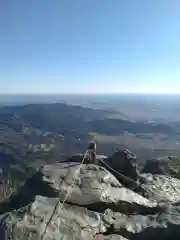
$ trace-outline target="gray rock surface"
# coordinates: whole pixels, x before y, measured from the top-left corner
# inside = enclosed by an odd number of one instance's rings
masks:
[[[80,165],[79,163],[56,163],[58,164],[44,166],[40,171],[27,182],[16,198],[12,199],[12,204],[17,203],[15,207],[16,208],[26,205],[33,201],[36,195],[39,195],[49,197],[59,197],[62,202],[68,192],[69,193],[66,200],[69,203],[81,206],[85,206],[92,210],[103,212],[107,207],[111,208],[115,211],[134,213],[139,213],[156,211],[156,202],[151,201],[146,198],[127,188],[123,187],[121,183],[108,171],[104,168],[96,165],[85,164],[81,165],[81,169],[79,169]],[[74,181],[73,188],[70,184]],[[75,181],[73,180],[76,175]]]
[[[142,187],[147,190],[148,196],[147,194],[148,199],[150,199],[159,203],[163,203],[162,202],[166,203],[170,203],[172,204],[180,202],[180,180],[167,175],[163,175],[153,174],[148,173],[146,174],[141,174],[141,177]]]
[[[125,150],[116,152],[113,156],[108,158],[109,159],[105,159],[105,163],[106,161],[110,166],[110,167],[114,169],[118,172],[131,179],[135,181],[136,182],[138,181],[138,177],[139,173],[136,162],[136,155],[128,150],[127,149]],[[121,177],[114,172],[112,172],[116,177],[126,185],[129,187],[130,186],[128,185],[133,183],[126,180],[128,179]]]
[[[46,224],[47,224],[53,212],[53,210],[58,200],[59,199],[53,198],[48,198],[40,196],[37,196],[34,202],[29,206],[19,210],[11,212],[4,220],[3,224],[1,224],[1,240],[7,240],[11,238],[15,240],[24,236],[24,239],[33,240],[39,240],[43,235],[43,239],[53,240],[57,240],[62,239],[71,240],[75,239],[80,240],[86,239],[88,240],[93,239],[96,234],[102,232],[102,233],[106,231],[106,228],[102,220],[102,216],[98,213],[89,211],[84,208],[66,204],[62,207],[62,203],[59,203],[48,227],[46,229]]]
[[[110,225],[111,223],[111,229],[112,227],[114,233],[117,233],[129,239],[136,239],[141,240],[146,239],[150,240],[151,239],[158,240],[162,239],[165,240],[174,239],[172,240],[179,239],[180,235],[180,216],[178,213],[176,214],[171,213],[150,215],[145,216],[139,215],[126,215],[119,213],[115,213],[110,210],[107,210],[104,216],[104,221],[109,223]]]
[[[147,190],[147,196],[145,197],[126,187],[111,173],[105,167],[88,164],[70,163],[64,162],[45,166],[30,179],[21,190],[6,206],[7,213],[0,215],[0,240],[59,240],[81,240],[85,239],[90,240],[151,240],[166,240],[171,239],[175,240],[180,239],[180,180],[167,174],[155,174],[147,173],[139,174],[136,170],[137,165],[133,170],[137,175],[142,188]],[[128,175],[127,171],[128,167],[125,167],[120,171]],[[67,201],[63,206],[65,196]],[[132,163],[131,171],[134,165]],[[130,159],[133,157],[129,154]],[[128,162],[127,166],[131,165]]]
[[[45,166],[42,170],[43,177],[43,181],[47,183],[54,190],[59,192],[59,196],[62,201],[69,190],[71,192],[67,198],[67,202],[68,202],[80,205],[87,205],[101,203],[111,203],[119,205],[123,202],[123,207],[126,203],[132,205],[137,204],[143,207],[151,208],[156,206],[156,203],[154,203],[132,191],[122,186],[116,178],[108,171],[104,168],[99,166],[88,164],[90,165],[84,164],[82,165],[79,171],[79,164],[73,163],[60,163],[60,164]],[[72,189],[71,185],[74,175],[76,175],[76,180]]]
[[[178,177],[178,170],[172,167],[173,166],[169,163],[173,162],[171,161],[176,162],[176,160],[178,164],[178,159],[176,157],[166,156],[168,157],[164,157],[150,160],[149,159],[146,163],[143,169],[142,168],[142,173],[160,174],[166,175],[170,175],[174,177]]]

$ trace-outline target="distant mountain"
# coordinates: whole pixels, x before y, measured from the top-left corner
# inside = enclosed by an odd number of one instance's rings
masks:
[[[119,119],[113,119],[108,117],[113,112],[100,110],[96,110],[89,108],[85,108],[78,106],[67,105],[62,103],[57,103],[55,104],[31,104],[22,106],[18,106],[6,107],[0,108],[0,124],[8,126],[8,128],[12,128],[16,132],[21,132],[23,126],[30,126],[40,128],[46,131],[55,132],[62,132],[65,134],[74,134],[74,133],[78,135],[82,133],[86,134],[89,132],[95,132],[103,134],[112,135],[119,135],[126,131],[133,133],[156,133],[173,134],[173,126],[167,124],[159,123],[158,124],[139,121],[138,122]]]
[[[157,133],[172,134],[173,132],[173,127],[169,126],[171,125],[160,123],[162,124],[158,124],[143,122],[139,121],[139,122],[130,121],[119,119],[104,119],[102,120],[94,120],[91,124],[92,130],[102,134],[113,135],[120,135],[124,133],[124,131],[129,131],[127,132],[135,134],[140,133]]]

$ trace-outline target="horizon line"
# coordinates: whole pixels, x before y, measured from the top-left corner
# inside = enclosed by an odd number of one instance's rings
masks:
[[[21,93],[0,93],[0,96],[18,96],[28,96],[37,95],[112,95],[129,94],[138,94],[142,95],[147,94],[164,95],[170,95],[168,94],[175,95],[179,95],[180,93],[180,92],[93,92],[78,92],[61,92],[53,93],[55,92],[50,93],[52,92],[43,93],[39,92],[33,93],[25,93],[19,92]]]

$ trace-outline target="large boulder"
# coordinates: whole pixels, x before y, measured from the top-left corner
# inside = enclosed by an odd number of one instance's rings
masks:
[[[136,181],[138,180],[138,171],[136,161],[136,155],[128,150],[127,149],[125,150],[116,152],[113,156],[107,159],[106,162],[114,169],[120,173]]]
[[[100,161],[101,165],[110,171],[123,185],[137,192],[142,192],[143,192],[143,188],[139,191],[139,187],[140,187],[138,183],[139,177],[139,172],[136,161],[136,155],[128,150],[122,150],[124,151],[119,151],[114,154],[113,156],[106,159],[103,159]]]
[[[92,240],[96,234],[105,232],[106,228],[102,220],[101,214],[94,212],[89,211],[84,208],[66,204],[62,205],[61,201],[58,204],[58,199],[54,198],[49,198],[37,196],[34,202],[30,205],[2,216],[0,219],[0,232],[1,240],[8,240],[10,239],[15,240],[19,239],[30,240],[37,240],[41,239],[56,240],[75,240],[73,239],[82,240],[86,239],[88,240]]]
[[[62,204],[58,198],[49,198],[38,196],[36,196],[35,201],[31,204],[25,207],[4,215],[0,216],[0,232],[1,240],[17,239],[32,240],[46,239],[51,240],[75,240],[73,239],[82,240],[129,240],[127,239],[136,240],[145,240],[143,239],[152,240],[171,240],[169,239],[179,240],[180,236],[180,215],[178,211],[178,205],[175,212],[160,213],[152,215],[128,215],[112,211],[111,209],[107,209],[103,214],[98,212],[90,211],[85,208],[69,204]]]
[[[57,163],[57,164],[45,166],[27,182],[20,192],[15,198],[11,199],[12,205],[15,208],[21,207],[28,204],[33,201],[36,195],[39,195],[49,197],[58,197],[62,201],[66,198],[66,202],[81,206],[85,206],[92,210],[103,212],[108,207],[112,208],[115,211],[119,211],[127,213],[138,212],[140,213],[156,211],[157,206],[156,202],[150,201],[142,196],[127,188],[123,187],[117,179],[108,171],[104,168],[96,165],[72,163]],[[8,207],[3,206],[4,209],[8,210]]]
[[[133,190],[137,189],[138,187],[138,179],[139,173],[136,161],[136,155],[127,149],[124,150],[121,150],[116,152],[113,156],[109,157],[109,158],[103,155],[96,155],[96,158],[99,165],[104,167],[109,171],[123,184],[129,188]],[[77,154],[68,159],[67,158],[67,162],[81,162],[84,156],[84,154]],[[84,163],[89,163],[89,160],[87,156],[84,160]]]
[[[160,174],[166,175],[170,175],[174,177],[179,177],[178,168],[178,163],[179,159],[175,157],[167,156],[168,157],[163,157],[150,160],[147,161],[144,167],[141,172],[143,173]],[[177,166],[175,166],[175,163],[177,163]]]
[[[48,165],[44,167],[41,171],[43,175],[42,181],[47,183],[54,193],[58,191],[58,197],[62,200],[66,197],[67,202],[82,206],[88,206],[88,208],[98,211],[104,211],[108,205],[115,210],[120,211],[140,212],[147,211],[152,211],[155,207],[155,210],[157,206],[156,202],[152,202],[129,189],[123,187],[117,179],[108,171],[104,168],[96,165],[88,164],[84,164],[80,165],[75,163],[61,163],[57,165]],[[71,185],[73,181],[73,188]]]

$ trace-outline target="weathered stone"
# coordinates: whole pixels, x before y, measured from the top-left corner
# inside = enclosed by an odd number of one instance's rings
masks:
[[[35,201],[28,207],[12,212],[8,215],[6,215],[5,219],[1,220],[1,240],[7,240],[12,238],[14,240],[18,239],[19,236],[25,240],[39,240],[43,235],[43,239],[54,240],[75,240],[73,239],[82,240],[86,239],[89,240],[93,239],[96,234],[105,232],[106,228],[102,220],[102,216],[97,213],[89,211],[84,208],[65,204],[63,207],[62,203],[57,204],[58,199],[52,198],[53,199],[37,196]],[[48,224],[50,217],[52,221]],[[54,211],[53,217],[51,218],[53,211]]]
[[[168,156],[170,157],[155,158],[157,159],[148,160],[145,165],[143,169],[142,168],[142,173],[160,174],[165,175],[171,175],[173,177],[179,177],[178,169],[173,168],[171,162],[174,161],[172,162],[178,161],[178,159]],[[175,167],[178,167],[178,163],[177,166]]]
[[[176,203],[180,202],[180,180],[167,175],[157,175],[148,173],[146,174],[141,174],[141,180],[143,188],[145,188],[147,191],[147,198],[148,198],[159,203],[163,203],[161,202],[168,203]]]
[[[120,151],[116,152],[113,156],[105,160],[111,168],[115,169],[116,171],[125,176],[135,181],[138,181],[138,175],[139,173],[137,168],[136,159],[136,155],[128,150],[123,150],[125,151]],[[112,172],[121,182],[122,180],[125,185],[132,183],[130,180],[130,182],[125,178],[123,178],[118,175],[114,172]],[[110,170],[109,168],[108,170]]]
[[[145,198],[131,190],[122,186],[116,178],[108,171],[104,168],[96,165],[85,164],[81,165],[77,163],[61,163],[57,164],[44,166],[31,180],[30,179],[22,189],[17,197],[11,200],[12,204],[17,208],[28,204],[33,201],[36,195],[39,195],[49,197],[59,197],[62,202],[66,196],[66,201],[69,203],[87,207],[92,210],[103,212],[107,207],[111,208],[115,211],[134,213],[137,212],[142,213],[156,211],[157,204]]]
[[[139,190],[146,189],[146,198],[132,190],[128,182],[123,182],[123,178],[118,179],[104,167],[91,164],[83,164],[81,165],[77,162],[67,162],[44,166],[28,181],[18,194],[10,199],[9,203],[0,206],[5,208],[8,212],[0,216],[0,239],[3,240],[23,240],[40,240],[43,235],[43,240],[115,240],[167,240],[171,239],[175,240],[180,239],[180,180],[167,174],[163,174],[165,170],[160,168],[159,174],[144,173],[139,174],[136,168],[135,159],[128,151],[123,154],[127,155],[121,163],[122,170],[116,168],[122,175],[127,176],[132,179],[135,184],[139,179],[140,186]],[[112,161],[111,167],[115,168],[118,160],[114,166]],[[9,212],[12,208],[17,210]]]
[[[156,203],[152,202],[127,188],[123,187],[115,177],[108,171],[104,168],[96,165],[84,164],[80,166],[76,164],[70,163],[60,163],[62,164],[45,166],[42,170],[43,178],[43,182],[47,182],[54,192],[58,191],[58,195],[61,200],[63,200],[68,192],[67,202],[83,206],[88,206],[88,208],[98,211],[103,211],[108,205],[115,210],[122,211],[138,212],[150,210],[156,207]],[[75,174],[76,176],[73,187],[71,187],[71,182],[72,184]]]
[[[110,210],[107,210],[104,216],[104,221],[110,225],[111,229],[113,232],[121,235],[129,239],[138,240],[143,240],[145,239],[150,240],[154,239],[155,240],[168,240],[173,239],[178,240],[180,237],[180,215],[178,214],[159,214],[143,216],[141,215],[126,215],[119,213],[115,213]]]

